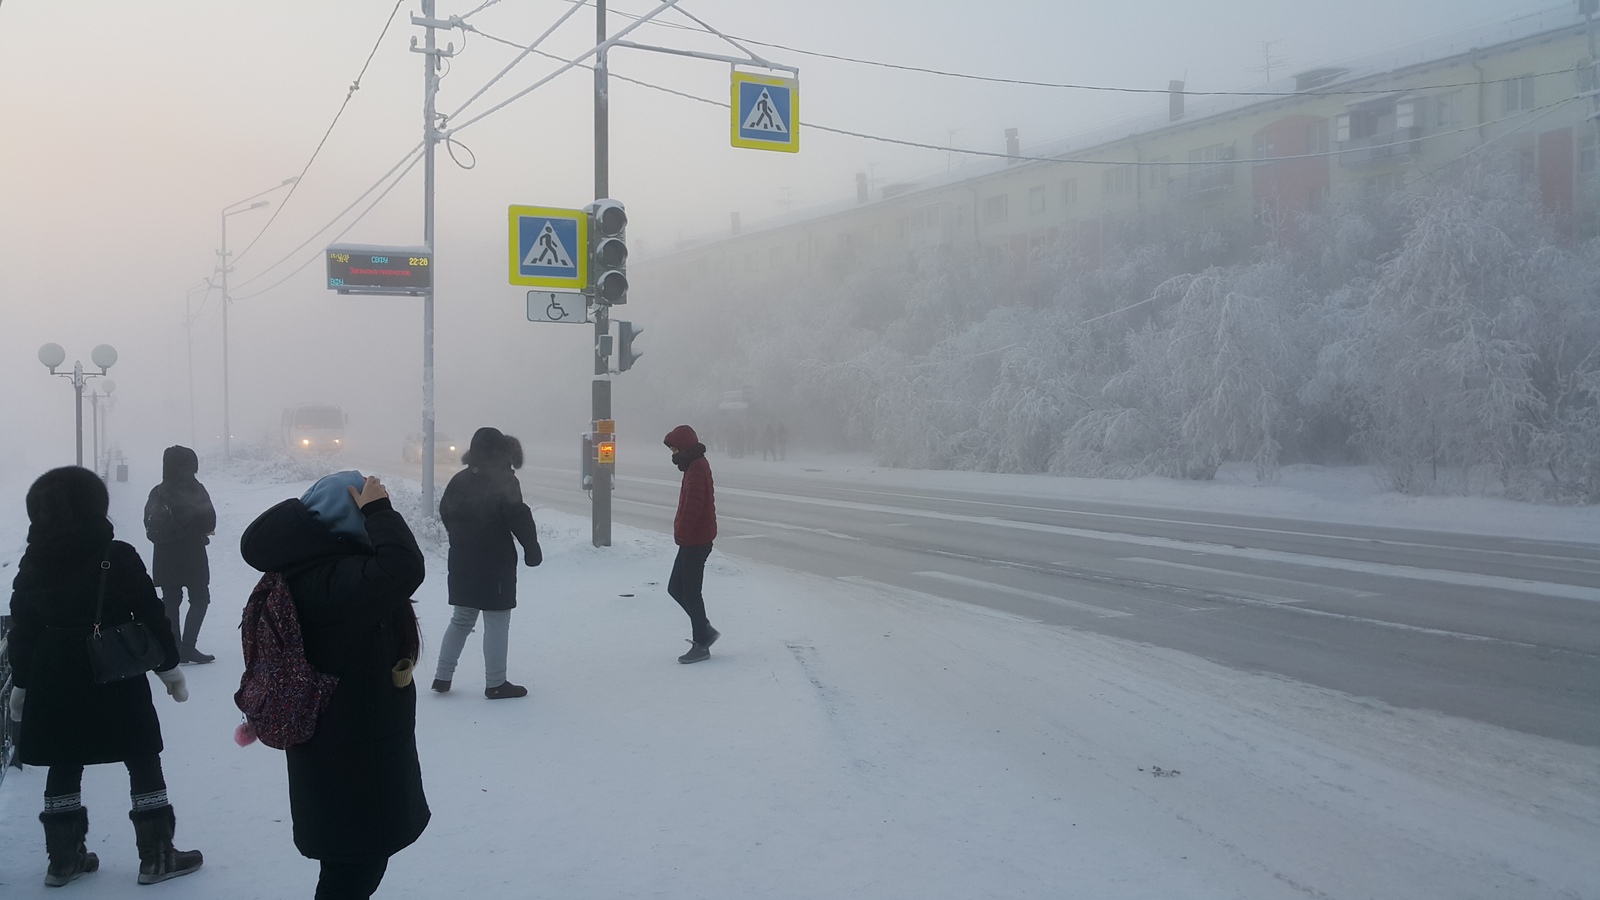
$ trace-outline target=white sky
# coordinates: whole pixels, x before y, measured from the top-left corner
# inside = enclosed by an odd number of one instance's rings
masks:
[[[391,0],[240,2],[233,0],[3,0],[0,12],[0,338],[0,409],[51,428],[0,437],[0,457],[70,453],[69,389],[49,385],[33,354],[46,340],[64,344],[72,361],[103,340],[118,345],[122,421],[188,438],[188,351],[182,327],[185,294],[213,272],[221,208],[300,173],[393,9]],[[997,76],[1160,88],[1180,77],[1195,91],[1259,84],[1266,40],[1282,74],[1551,6],[1546,2],[1375,0],[1320,5],[1262,0],[1216,3],[1023,0],[1006,3],[688,0],[687,8],[727,33],[823,52]],[[261,297],[250,298],[333,238],[328,232],[294,253],[420,139],[422,58],[406,51],[420,3],[406,0],[318,161],[259,244],[237,259],[230,336],[235,435],[253,439],[287,402],[324,401],[374,408],[351,423],[388,437],[414,428],[420,406],[420,304],[413,300],[336,298],[321,287],[320,262]],[[505,285],[505,206],[515,203],[579,207],[592,197],[591,77],[577,70],[458,135],[477,167],[465,172],[441,152],[438,173],[438,350],[440,427],[464,433],[487,413],[556,418],[574,433],[587,417],[588,336],[525,322],[520,293]],[[800,155],[730,149],[726,111],[620,83],[612,84],[611,193],[629,203],[636,254],[725,228],[733,210],[747,221],[852,196],[857,171],[882,184],[945,169],[947,154],[804,131]],[[1164,96],[1095,94],[993,85],[866,67],[765,49],[772,59],[800,65],[804,120],[915,141],[1002,150],[1004,128],[1019,127],[1025,145],[1165,106]],[[716,100],[728,96],[725,65],[619,49],[613,71]],[[214,295],[194,326],[199,444],[220,434],[220,319]],[[344,240],[386,244],[421,242],[420,166]],[[452,111],[515,55],[508,47],[458,33],[443,38],[461,50],[442,86],[439,109]],[[504,0],[470,19],[487,34],[523,42],[537,35],[569,6],[564,0]],[[582,11],[546,46],[569,56],[592,44],[592,14]],[[720,41],[650,26],[633,35],[644,42],[726,52]],[[483,110],[553,67],[528,60],[470,109]],[[229,217],[229,246],[238,254],[277,207]],[[477,4],[440,1],[438,15],[465,14]],[[643,13],[646,0],[623,0],[612,8]],[[629,309],[640,322],[672,311]]]

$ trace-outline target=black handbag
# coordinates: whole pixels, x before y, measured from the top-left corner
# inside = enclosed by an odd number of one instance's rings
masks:
[[[102,628],[104,598],[110,565],[109,558],[103,558],[100,564],[101,570],[93,629],[87,640],[89,660],[94,681],[101,684],[112,683],[143,674],[152,670],[164,660],[165,654],[152,632],[144,623],[134,620],[131,613],[128,622]]]

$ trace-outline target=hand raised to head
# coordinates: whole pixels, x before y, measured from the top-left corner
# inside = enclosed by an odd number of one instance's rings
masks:
[[[375,476],[367,476],[362,490],[358,493],[354,487],[346,487],[360,509],[369,503],[376,500],[388,498],[389,494],[379,479]]]

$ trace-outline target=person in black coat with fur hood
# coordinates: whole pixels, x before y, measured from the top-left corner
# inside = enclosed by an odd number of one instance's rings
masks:
[[[147,537],[153,544],[152,579],[161,593],[168,617],[179,640],[181,661],[185,663],[211,663],[215,657],[197,650],[196,641],[209,605],[209,566],[206,547],[216,527],[216,513],[206,488],[197,480],[198,458],[193,449],[176,445],[165,449],[163,456],[163,480],[151,490],[145,507],[144,520]],[[190,596],[187,618],[180,618],[183,591],[186,587]]]
[[[461,460],[469,467],[452,478],[441,497],[439,513],[449,535],[448,592],[453,614],[440,645],[433,691],[448,693],[460,654],[481,613],[484,621],[485,696],[492,700],[527,696],[527,689],[506,679],[511,610],[516,607],[517,553],[513,538],[522,544],[524,564],[533,568],[543,562],[535,524],[514,471],[523,464],[521,442],[488,426],[475,431],[468,451]]]
[[[9,652],[15,680],[9,704],[10,719],[19,723],[18,761],[48,767],[42,821],[49,860],[45,884],[58,887],[98,868],[99,858],[85,847],[89,819],[79,797],[85,765],[123,762],[129,773],[133,823],[140,859],[139,883],[148,884],[191,873],[202,865],[202,853],[173,849],[175,822],[159,757],[164,745],[149,683],[144,674],[103,684],[93,680],[87,644],[100,603],[103,623],[138,621],[150,629],[164,655],[155,672],[173,699],[183,703],[188,696],[171,627],[136,549],[114,538],[106,487],[96,474],[80,466],[50,470],[35,481],[25,496],[30,529],[13,584]]]
[[[380,884],[390,857],[418,839],[431,818],[423,788],[416,739],[416,691],[411,672],[422,642],[410,598],[426,577],[423,557],[414,537],[378,479],[347,470],[322,478],[302,498],[283,501],[258,517],[240,538],[243,560],[261,572],[280,572],[288,585],[301,626],[307,661],[318,671],[339,677],[337,686],[310,739],[286,750],[294,841],[299,852],[321,863],[316,899],[369,898]]]

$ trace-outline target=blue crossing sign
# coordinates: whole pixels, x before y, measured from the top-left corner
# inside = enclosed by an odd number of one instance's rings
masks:
[[[588,286],[588,217],[582,210],[511,205],[509,209],[509,281],[511,285],[578,290]]]
[[[799,152],[799,97],[798,82],[795,78],[760,75],[734,70],[732,74],[732,118],[731,143],[733,147],[790,152]]]

